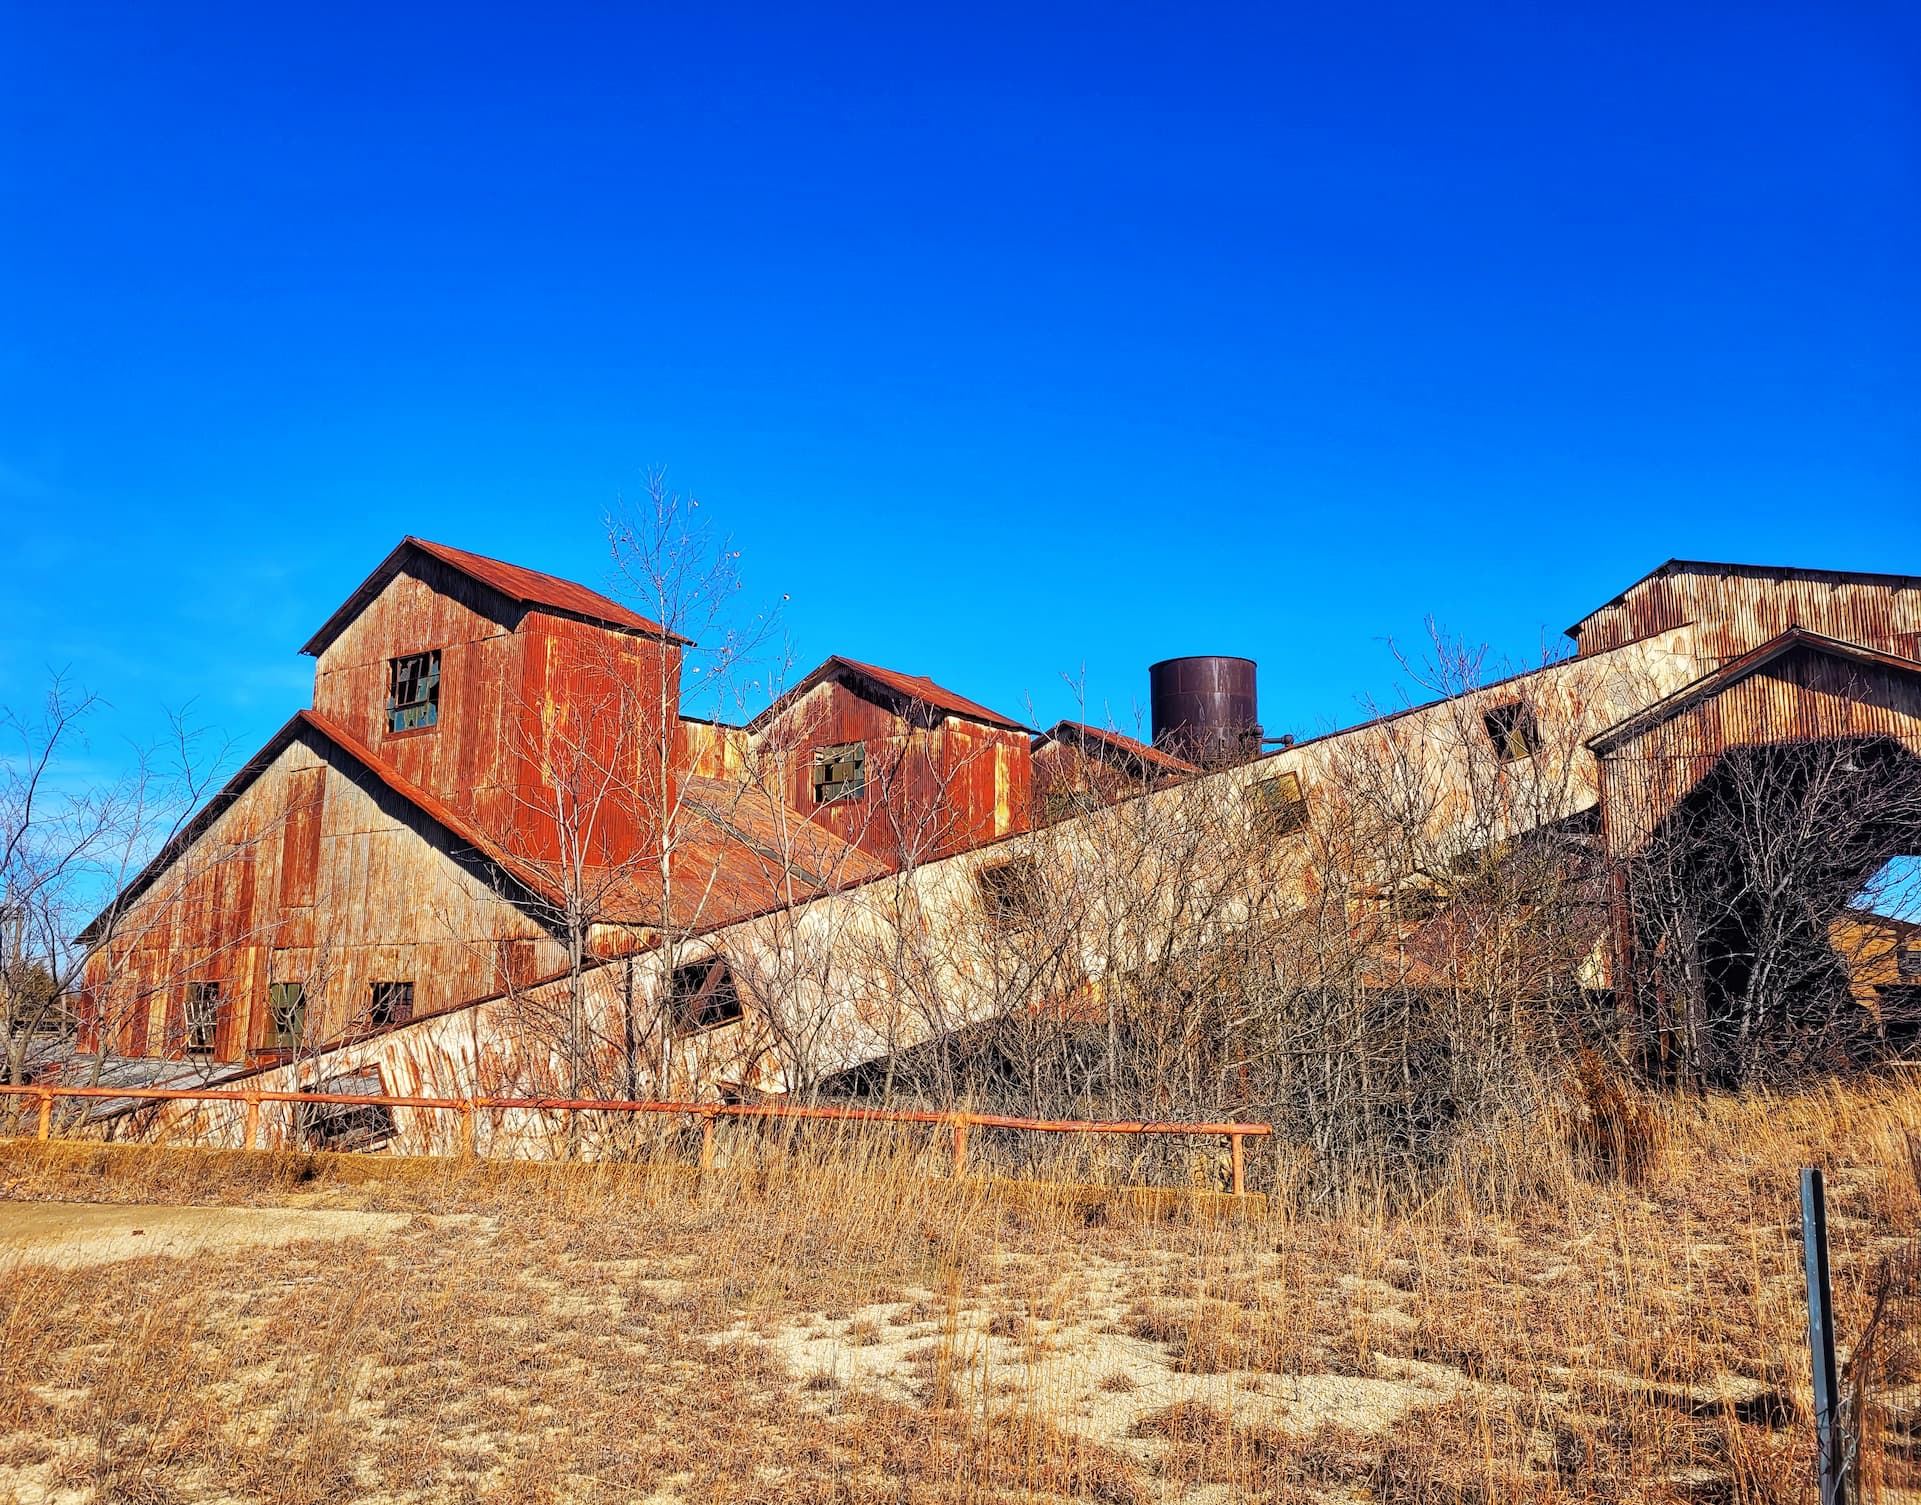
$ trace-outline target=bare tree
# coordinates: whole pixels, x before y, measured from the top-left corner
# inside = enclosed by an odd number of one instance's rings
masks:
[[[1876,933],[1873,925],[1842,925],[1861,905],[1862,891],[1893,857],[1921,850],[1921,762],[1905,745],[1882,737],[1803,741],[1731,749],[1670,809],[1626,869],[1637,974],[1633,1034],[1642,1062],[1656,1078],[1687,1085],[1721,1087],[1788,1083],[1862,1062],[1879,1048],[1882,1024],[1851,983],[1848,951]]]
[[[0,734],[8,744],[0,760],[0,1031],[7,1080],[18,1086],[27,1076],[30,1054],[51,1021],[71,1021],[83,1029],[93,1078],[121,1040],[143,1035],[156,984],[131,970],[106,965],[83,987],[90,960],[126,954],[190,876],[183,871],[167,875],[168,892],[136,901],[127,886],[155,854],[175,844],[212,788],[225,749],[213,750],[184,716],[172,716],[165,739],[134,751],[126,771],[102,775],[91,761],[87,731],[102,702],[56,674],[36,713],[0,707]]]

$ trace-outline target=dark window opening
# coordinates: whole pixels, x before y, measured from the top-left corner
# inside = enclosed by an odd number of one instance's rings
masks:
[[[219,1001],[219,986],[217,982],[202,981],[188,983],[185,1011],[185,1033],[184,1050],[191,1055],[209,1055],[215,1051]]]
[[[375,1025],[389,1025],[405,1023],[412,1019],[414,1004],[414,985],[412,981],[384,981],[372,983],[369,1007],[369,1021]]]
[[[1523,702],[1516,701],[1492,707],[1483,714],[1484,725],[1499,759],[1504,763],[1526,759],[1539,751],[1541,745],[1538,727],[1532,708]]]
[[[313,1147],[335,1150],[357,1150],[378,1147],[396,1138],[396,1127],[391,1108],[381,1104],[322,1103],[301,1105],[305,1112],[305,1136]],[[316,1093],[376,1097],[383,1095],[382,1083],[377,1067],[363,1071],[324,1078],[305,1089]]]
[[[863,741],[819,747],[813,753],[812,790],[815,803],[822,804],[858,795],[865,789],[865,746]]]
[[[390,687],[387,705],[389,731],[395,733],[437,725],[440,685],[440,650],[435,650],[389,660]]]
[[[1307,803],[1302,791],[1298,774],[1290,771],[1256,781],[1249,789],[1249,800],[1257,821],[1268,834],[1278,836],[1292,834],[1303,830],[1307,824]]]
[[[1897,956],[1897,975],[1903,983],[1921,981],[1921,937],[1901,940]]]
[[[1040,897],[1037,866],[1032,858],[1022,857],[981,869],[976,876],[984,910],[990,919],[1003,922],[1031,920],[1038,914]]]
[[[271,984],[269,990],[269,1031],[267,1047],[277,1049],[298,1049],[304,1029],[305,1013],[304,986],[297,982]]]
[[[683,1036],[715,1028],[740,1020],[743,1010],[736,985],[725,962],[717,959],[691,963],[675,969],[671,979],[673,1032]]]
[[[1921,985],[1904,983],[1877,987],[1881,1025],[1887,1045],[1898,1054],[1912,1056],[1921,1048]]]
[[[1094,803],[1092,799],[1074,790],[1055,789],[1047,791],[1042,798],[1041,824],[1054,824],[1077,816]]]

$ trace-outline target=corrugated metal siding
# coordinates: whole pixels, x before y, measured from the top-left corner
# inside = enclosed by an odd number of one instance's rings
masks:
[[[945,716],[931,727],[915,726],[837,680],[818,682],[754,734],[751,748],[774,769],[789,806],[859,849],[890,864],[943,857],[1028,828],[1031,798],[1031,753],[1028,733]],[[866,788],[861,795],[819,805],[812,795],[813,750],[821,746],[857,742],[865,745]]]
[[[1723,753],[1734,747],[1853,738],[1892,738],[1921,751],[1921,684],[1914,675],[1853,663],[1805,648],[1793,650],[1704,701],[1609,749],[1599,761],[1610,850],[1622,855],[1637,850],[1672,809],[1710,772]]]
[[[1601,608],[1578,626],[1579,654],[1586,656],[1691,622],[1696,624],[1696,648],[1706,672],[1763,644],[1794,625],[1905,657],[1915,656],[1921,631],[1921,589],[1887,583],[1764,570],[1733,572],[1682,566],[1632,587],[1621,602]]]
[[[558,845],[552,826],[555,799],[540,766],[546,738],[598,768],[625,767],[613,782],[626,785],[625,797],[603,802],[599,838],[618,861],[657,846],[657,834],[642,813],[663,803],[647,786],[646,749],[660,744],[650,728],[663,715],[669,727],[678,724],[679,647],[533,610],[508,625],[488,613],[490,593],[459,572],[424,560],[418,569],[400,572],[329,645],[316,666],[315,711],[343,727],[402,777],[470,819],[498,843],[536,859],[553,859]],[[436,649],[441,653],[440,710],[434,727],[392,733],[387,723],[388,663],[397,656]]]
[[[484,995],[496,986],[494,945],[503,942],[533,948],[535,969],[553,971],[564,953],[531,918],[500,899],[451,855],[429,820],[313,732],[289,744],[122,921],[114,944],[89,962],[88,990],[112,1015],[114,1049],[129,1055],[182,1053],[186,983],[202,979],[222,985],[216,1058],[234,1061],[266,1039],[266,987],[277,980],[309,982],[309,1034],[316,1039],[338,1034],[363,1015],[373,981],[413,980],[417,1011],[425,1012]]]

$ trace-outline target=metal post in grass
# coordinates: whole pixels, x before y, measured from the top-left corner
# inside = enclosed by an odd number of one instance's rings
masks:
[[[1809,1167],[1801,1171],[1802,1224],[1809,1319],[1808,1325],[1813,1381],[1821,1505],[1843,1505],[1842,1437],[1837,1414],[1839,1395],[1824,1181],[1821,1169]]]

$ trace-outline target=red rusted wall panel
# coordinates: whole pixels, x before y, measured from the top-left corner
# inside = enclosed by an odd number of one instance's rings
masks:
[[[785,794],[790,806],[867,854],[890,864],[945,856],[1029,828],[1031,793],[1029,734],[946,717],[930,727],[914,725],[835,679],[815,686],[754,739],[757,748],[783,768]],[[866,787],[862,794],[819,806],[813,797],[813,751],[819,747],[859,741],[865,746]]]

